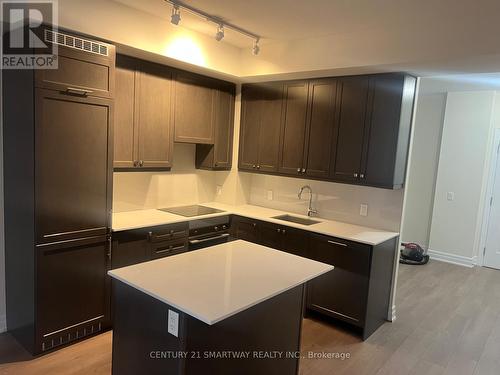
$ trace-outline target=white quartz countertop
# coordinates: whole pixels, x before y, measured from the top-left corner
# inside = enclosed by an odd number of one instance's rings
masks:
[[[288,214],[300,217],[307,218],[307,216],[303,215],[251,205],[238,205],[234,206],[220,203],[210,202],[212,203],[202,203],[203,206],[211,207],[223,210],[226,212],[207,215],[191,217],[189,218],[153,209],[113,213],[112,222],[112,227],[113,231],[120,231],[173,223],[182,222],[199,219],[232,214],[239,215],[259,220],[275,223],[308,231],[366,244],[374,246],[396,237],[400,234],[399,233],[382,230],[330,220],[315,217],[312,218],[320,223],[309,225],[304,225],[272,218],[279,215]]]
[[[218,322],[308,281],[333,269],[333,266],[241,240],[237,240],[199,250],[168,257],[114,270],[108,272],[110,276],[210,325]]]

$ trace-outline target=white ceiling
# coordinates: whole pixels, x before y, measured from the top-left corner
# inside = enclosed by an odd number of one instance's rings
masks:
[[[444,30],[456,29],[457,33],[473,25],[477,27],[478,18],[483,18],[485,22],[492,20],[497,22],[500,15],[500,1],[496,0],[326,0],[241,0],[184,0],[185,3],[262,36],[264,41],[285,41],[329,35],[363,35],[369,39],[372,33],[417,33],[425,29]],[[170,20],[171,5],[162,0],[115,0],[127,5]],[[216,27],[183,11],[181,25],[208,34],[213,34]],[[239,45],[242,41],[237,39],[225,41]]]

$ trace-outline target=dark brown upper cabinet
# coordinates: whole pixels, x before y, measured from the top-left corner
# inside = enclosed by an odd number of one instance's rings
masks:
[[[293,81],[242,85],[242,115],[240,139],[239,169],[244,170],[362,185],[393,189],[401,188],[404,183],[416,78],[400,73],[380,74],[325,78],[302,81]],[[276,143],[274,124],[280,121],[280,144]],[[272,85],[275,90],[263,89]]]
[[[305,148],[306,132],[306,121],[307,111],[308,89],[309,86],[307,81],[300,81],[298,82],[288,82],[284,84],[283,97],[283,109],[280,141],[279,166],[278,171],[281,173],[295,175],[303,173],[302,170],[305,169],[303,161]]]
[[[309,100],[308,119],[306,131],[306,145],[304,149],[304,159],[302,173],[309,177],[320,178],[328,178],[330,170],[331,154],[334,144],[333,140],[334,130],[337,112],[337,79],[332,78],[315,80],[311,81],[309,85]]]
[[[214,144],[215,108],[216,96],[217,92],[214,88],[214,82],[201,76],[181,72],[175,74],[174,105],[174,114],[175,142],[203,144]]]
[[[124,56],[119,55],[117,59],[116,90],[116,115],[114,137],[114,168],[161,169],[169,169],[172,164],[173,138],[172,113],[172,72],[168,67]]]
[[[353,76],[339,79],[339,111],[338,120],[335,127],[333,141],[334,145],[334,149],[332,153],[331,176],[333,180],[345,182],[358,182],[360,177],[366,126],[367,120],[367,108],[370,80],[369,76]]]
[[[362,183],[367,185],[394,189],[402,187],[405,179],[406,165],[410,136],[410,129],[416,81],[414,77],[397,74],[372,75],[371,82],[371,95],[369,129],[369,134],[367,134],[365,157],[360,176]]]
[[[114,97],[115,83],[115,46],[101,42],[93,42],[99,49],[103,53],[92,53],[82,50],[60,46],[58,50],[58,69],[41,69],[35,71],[35,86],[60,91],[67,92],[74,95],[91,96],[110,98]]]
[[[239,159],[239,169],[242,170],[268,172],[278,172],[279,150],[282,108],[283,87],[282,83],[270,83],[266,84],[254,84],[242,86],[242,107],[240,136]]]
[[[233,141],[234,117],[234,85],[220,85],[215,94],[215,112],[214,135],[214,145],[202,144],[196,144],[196,168],[202,169],[219,170],[230,170],[232,165]]]

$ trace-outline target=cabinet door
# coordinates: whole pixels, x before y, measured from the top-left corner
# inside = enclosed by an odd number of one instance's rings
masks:
[[[325,79],[310,82],[309,87],[309,114],[307,132],[307,138],[304,159],[305,174],[312,177],[327,178],[330,171],[331,151],[335,148],[333,144],[334,140],[333,134],[335,125],[336,112],[337,83],[336,79]]]
[[[233,139],[234,117],[234,96],[231,92],[220,90],[218,90],[216,98],[215,115],[215,128],[214,151],[214,167],[221,168],[230,169],[232,163]]]
[[[256,220],[246,218],[237,216],[232,218],[231,229],[233,233],[236,238],[244,240],[255,243],[259,243],[260,222]]]
[[[175,133],[175,142],[210,144],[214,144],[214,122],[215,118],[214,113],[215,95],[215,91],[212,85],[198,76],[178,73],[175,77],[174,121]]]
[[[58,69],[41,69],[35,70],[35,83],[36,87],[68,92],[75,93],[85,93],[89,96],[95,96],[107,98],[113,98],[115,91],[115,48],[113,45],[100,42],[92,42],[98,48],[106,51],[106,54],[94,53],[87,51],[62,46],[58,46]]]
[[[283,228],[277,224],[266,222],[260,222],[260,244],[276,249],[281,250],[283,246],[283,237],[281,233]]]
[[[283,250],[292,254],[304,257],[309,258],[309,232],[294,228],[288,227],[282,227],[281,234],[283,238],[282,245],[282,250]]]
[[[136,136],[134,116],[135,106],[135,100],[136,64],[134,60],[122,55],[117,55],[116,80],[115,111],[114,134],[114,167],[120,168],[129,168],[135,166],[134,162],[138,159],[135,154],[136,147]]]
[[[334,137],[336,148],[332,154],[333,158],[331,176],[335,180],[349,182],[358,182],[361,169],[362,156],[363,152],[363,142],[365,134],[366,113],[367,101],[369,89],[369,77],[365,76],[353,76],[339,79],[340,88],[339,109],[339,118],[337,122]]]
[[[161,168],[166,168],[171,167],[172,161],[173,142],[171,120],[171,107],[172,75],[170,70],[163,66],[151,63],[141,62],[141,70],[138,74],[139,78],[137,84],[135,100],[136,104],[137,140],[137,155],[140,165],[144,167]]]
[[[232,91],[219,89],[216,93],[215,108],[215,128],[214,145],[196,144],[196,167],[204,169],[227,170],[231,169],[232,163],[234,118],[234,95]]]
[[[403,185],[406,166],[414,92],[415,79],[398,74],[373,75],[371,93],[372,99],[369,126],[369,134],[365,141],[365,156],[361,181],[369,185],[392,188],[396,186],[399,187]]]
[[[53,90],[36,89],[35,147],[35,180],[36,224],[37,242],[51,242],[89,236],[106,234],[109,223],[108,211],[112,208],[109,194],[111,189],[111,149],[108,139],[112,126],[113,107],[110,100],[99,98],[85,98],[62,94]]]
[[[111,268],[113,269],[127,266],[143,262],[149,260],[149,242],[147,233],[143,230],[130,230],[132,231],[118,232],[113,234]]]
[[[260,106],[257,110],[260,111],[260,122],[258,142],[250,146],[254,147],[258,147],[258,157],[257,170],[265,172],[275,172],[278,170],[279,148],[279,139],[281,123],[282,99],[282,94],[283,88],[282,84],[268,84],[264,89]]]
[[[259,146],[260,122],[262,106],[261,93],[255,86],[243,86],[242,91],[242,107],[241,120],[240,139],[238,165],[239,169],[246,170],[255,170],[258,163],[259,151]]]
[[[87,240],[64,246],[60,244],[37,246],[37,291],[36,296],[38,341],[42,351],[50,349],[55,346],[60,345],[100,330],[105,320],[109,318],[109,300],[106,292],[107,252],[107,244],[103,235],[101,241],[92,243]],[[99,241],[98,237],[93,241]]]
[[[279,172],[292,175],[301,174],[305,167],[303,162],[306,131],[306,117],[307,107],[308,85],[307,81],[301,82],[293,82],[284,84],[282,125],[281,129],[280,146]]]
[[[365,317],[369,279],[370,257],[371,247],[320,235],[312,234],[311,239],[310,253],[312,259],[318,261],[333,265],[335,269],[311,281],[308,287],[308,307],[359,326],[363,325]]]

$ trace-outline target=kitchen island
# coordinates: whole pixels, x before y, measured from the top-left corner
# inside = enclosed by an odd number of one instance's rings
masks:
[[[298,370],[301,325],[304,306],[304,283],[332,270],[332,266],[245,241],[239,240],[191,252],[117,269],[109,272],[113,280],[114,315],[113,320],[113,374],[269,374],[296,374]]]

